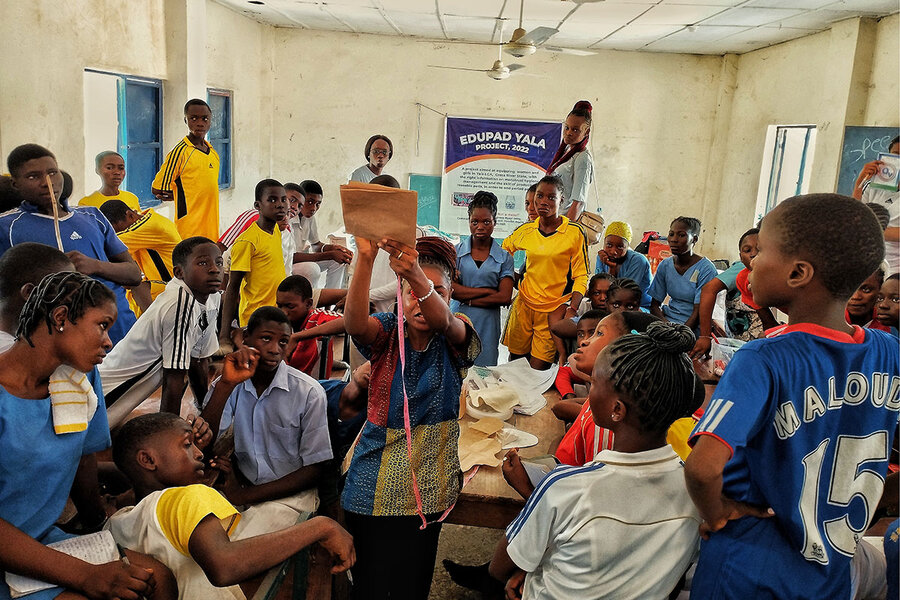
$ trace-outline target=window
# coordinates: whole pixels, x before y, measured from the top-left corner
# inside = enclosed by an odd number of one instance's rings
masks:
[[[86,70],[84,81],[85,103],[85,191],[99,188],[99,181],[95,171],[95,156],[101,152],[114,149],[123,156],[126,166],[126,177],[121,187],[135,194],[139,199],[142,207],[158,205],[159,201],[151,193],[152,182],[163,159],[162,138],[162,109],[161,82],[157,80],[117,74]],[[115,122],[111,117],[112,113],[116,115]]]
[[[768,127],[758,191],[755,223],[764,216],[783,200],[793,196],[807,193],[809,189],[809,178],[814,152],[816,133],[816,125],[773,125]]]
[[[232,92],[227,90],[208,89],[208,101],[212,114],[212,121],[208,135],[208,140],[220,157],[219,188],[226,189],[232,187]]]

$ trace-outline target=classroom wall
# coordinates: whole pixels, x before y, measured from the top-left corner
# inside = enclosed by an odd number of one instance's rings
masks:
[[[104,0],[89,2],[59,2],[52,0],[34,0],[29,2],[4,2],[0,29],[3,67],[0,71],[0,151],[6,172],[5,158],[15,146],[35,141],[54,150],[61,166],[73,176],[76,196],[85,189],[83,72],[89,68],[161,78],[166,74],[163,0],[146,0],[139,2]],[[87,189],[94,190],[98,185],[94,178],[87,183]]]
[[[835,189],[845,125],[897,125],[899,120],[897,82],[897,14],[877,22],[867,19],[852,19],[836,23],[831,30],[738,56],[736,84],[727,144],[721,159],[723,182],[715,218],[709,221],[716,229],[704,232],[714,240],[706,252],[720,256],[737,257],[736,242],[742,232],[752,226],[767,126],[778,124],[815,124],[818,130],[809,192],[831,192]],[[872,72],[887,73],[883,83],[870,81]]]
[[[499,83],[482,74],[429,68],[428,64],[489,68],[497,55],[491,47],[429,43],[390,37],[275,28],[273,42],[275,73],[273,112],[272,176],[287,179],[319,178],[326,192],[320,215],[320,234],[339,226],[338,188],[352,170],[365,163],[363,149],[368,136],[383,132],[394,142],[394,155],[386,170],[406,186],[409,173],[440,174],[442,166],[444,116],[415,105],[419,102],[441,113],[459,116],[562,120],[578,99],[587,98],[594,104],[593,149],[599,202],[607,219],[628,219],[637,230],[667,228],[671,218],[681,213],[696,214],[703,192],[714,128],[721,57],[603,51],[592,57],[572,57],[540,52],[522,61],[528,68]],[[597,207],[597,195],[590,202]]]

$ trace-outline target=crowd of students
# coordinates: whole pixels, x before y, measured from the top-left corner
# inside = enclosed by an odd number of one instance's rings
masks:
[[[0,569],[53,583],[28,598],[234,598],[253,591],[246,583],[314,542],[331,552],[334,574],[351,568],[354,598],[428,598],[441,528],[463,487],[457,451],[460,393],[469,367],[497,365],[501,345],[539,370],[558,363],[556,416],[570,426],[554,453],[560,465],[535,485],[514,449],[503,458],[503,476],[527,501],[486,564],[474,568],[445,562],[454,580],[481,589],[504,589],[509,598],[665,598],[679,594],[687,577],[695,598],[874,598],[896,583],[896,564],[860,539],[880,507],[897,505],[895,437],[900,407],[900,278],[883,260],[892,247],[897,204],[870,198],[874,205],[829,193],[786,199],[737,241],[740,261],[722,272],[695,250],[702,224],[691,216],[672,219],[667,237],[671,253],[652,274],[648,257],[632,248],[633,229],[623,221],[610,222],[594,259],[579,221],[592,171],[584,168],[591,110],[580,102],[567,117],[565,134],[551,170],[525,193],[527,220],[501,241],[494,238],[498,198],[486,190],[468,204],[470,236],[454,246],[445,237],[420,235],[413,246],[389,239],[323,244],[314,219],[326,193],[315,180],[284,184],[270,177],[257,183],[253,204],[219,237],[217,155],[205,138],[212,112],[201,99],[185,104],[186,137],[169,153],[151,188],[157,199],[174,202],[174,223],[121,189],[126,163],[113,151],[96,157],[102,188],[71,207],[63,174],[50,150],[28,143],[11,151],[3,201],[16,204],[0,222]],[[46,545],[103,527],[124,552],[120,561],[92,566]],[[748,342],[731,361],[708,403],[691,358],[704,359],[722,335]],[[389,138],[376,134],[365,145],[366,164],[352,172],[353,181],[400,187],[384,170],[395,150]],[[361,365],[338,380],[330,338],[345,333],[362,356]],[[158,391],[161,410],[134,417],[133,410]],[[897,552],[896,521],[886,535],[885,552]],[[715,305],[724,291],[724,320],[714,320]],[[78,517],[60,520],[70,497]],[[524,252],[524,267],[517,273],[513,256]]]

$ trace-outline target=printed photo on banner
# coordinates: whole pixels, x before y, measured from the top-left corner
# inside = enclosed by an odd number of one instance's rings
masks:
[[[525,191],[544,175],[560,143],[562,125],[558,122],[447,117],[445,127],[445,146],[441,193],[440,228],[448,233],[469,234],[467,205],[478,190],[493,191],[499,201],[494,237],[504,237],[527,219],[524,207]]]

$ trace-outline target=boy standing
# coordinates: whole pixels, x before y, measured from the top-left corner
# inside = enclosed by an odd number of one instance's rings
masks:
[[[59,246],[54,229],[54,215],[51,191],[46,180],[49,175],[58,206],[60,236],[64,251],[80,273],[93,277],[111,289],[116,297],[118,316],[108,333],[114,344],[121,340],[135,322],[135,317],[129,306],[124,287],[138,285],[141,280],[140,270],[129,254],[127,248],[117,237],[112,227],[100,211],[93,207],[69,208],[66,202],[60,199],[63,188],[63,177],[53,153],[37,144],[26,144],[16,148],[10,153],[7,162],[14,184],[23,201],[19,207],[0,216],[0,256],[12,246],[25,242],[37,242],[54,247]]]
[[[179,414],[188,376],[195,398],[202,399],[208,391],[206,361],[218,348],[215,331],[219,302],[218,291],[222,276],[222,262],[220,250],[210,239],[193,237],[179,243],[173,251],[174,277],[122,341],[99,366],[111,427],[121,424],[130,412],[162,385],[161,411]]]
[[[175,248],[183,239],[172,221],[150,209],[142,213],[138,213],[121,200],[108,200],[99,208],[110,222],[120,239],[127,247],[132,257],[141,269],[144,279],[140,285],[130,290],[141,313],[145,312],[152,301],[163,291],[173,275],[172,255]]]
[[[861,282],[878,267],[885,253],[880,228],[873,213],[860,202],[834,194],[816,194],[786,199],[764,218],[749,277],[755,299],[760,305],[781,307],[790,315],[789,324],[745,345],[733,358],[691,440],[695,448],[687,460],[685,474],[690,494],[704,521],[700,531],[709,539],[703,543],[691,593],[703,598],[851,598],[851,560],[881,495],[900,406],[900,374],[897,343],[886,333],[847,325],[843,306]]]
[[[233,425],[236,467],[224,490],[226,497],[235,505],[259,504],[265,502],[266,519],[284,525],[295,522],[299,511],[316,511],[318,501],[315,489],[332,454],[328,431],[325,393],[316,380],[285,364],[284,360],[291,331],[287,317],[276,307],[262,307],[253,313],[245,330],[244,345],[259,358],[238,376],[228,378],[224,376],[215,382],[205,400],[202,416],[219,435]]]
[[[314,543],[321,543],[334,557],[333,573],[344,571],[353,565],[355,558],[351,536],[330,518],[318,516],[301,523],[255,535],[247,533],[243,515],[217,491],[200,483],[205,476],[201,450],[192,444],[191,425],[176,415],[159,413],[140,416],[126,423],[116,435],[113,450],[114,462],[134,485],[137,505],[121,510],[110,518],[108,528],[117,542],[126,548],[143,551],[159,560],[171,569],[177,579],[180,599],[229,600],[244,597],[237,584],[260,574]],[[256,362],[255,356],[247,361],[247,351],[239,357],[233,354],[226,358],[222,379],[236,384]]]
[[[223,301],[223,310],[220,334],[220,345],[229,346],[233,319],[237,316],[239,327],[245,326],[251,315],[258,307],[275,305],[277,285],[286,277],[282,254],[281,233],[277,224],[287,215],[288,203],[284,187],[275,179],[264,179],[256,185],[254,206],[260,215],[237,239],[231,249],[231,270]]]
[[[106,202],[112,200],[118,200],[124,202],[131,210],[140,211],[139,200],[133,193],[119,189],[126,173],[124,159],[120,154],[112,151],[105,151],[98,154],[95,159],[96,173],[100,176],[102,184],[100,189],[83,198],[79,202],[78,206],[91,206],[99,208]]]
[[[214,149],[205,139],[211,123],[211,110],[207,103],[199,99],[191,99],[184,105],[184,120],[190,133],[179,142],[167,156],[152,184],[152,192],[159,200],[175,200],[175,222],[182,237],[201,236],[214,240],[218,240],[219,218],[219,189],[218,184],[220,164],[219,156]]]

